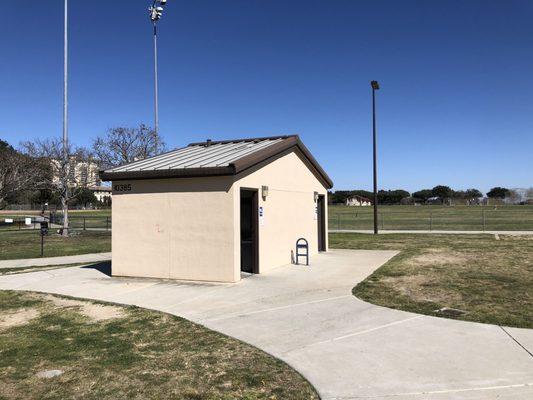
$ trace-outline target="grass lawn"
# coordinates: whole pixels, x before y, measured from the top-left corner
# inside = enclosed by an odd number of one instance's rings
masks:
[[[45,243],[44,248],[44,256],[48,257],[107,252],[111,251],[111,232],[99,231],[84,231],[79,234],[66,238],[60,236],[52,233],[44,238]],[[36,258],[40,257],[40,235],[39,230],[21,231],[0,231],[0,260],[31,258]]]
[[[354,295],[368,302],[392,308],[430,315],[442,315],[434,311],[446,307],[463,310],[467,313],[455,318],[472,321],[527,328],[533,328],[533,236],[516,236],[500,235],[498,240],[492,235],[385,234],[377,236],[364,234],[341,233],[330,235],[330,246],[336,248],[402,250],[399,254],[354,288]]]
[[[533,230],[533,205],[518,205],[490,206],[455,206],[451,207],[434,205],[420,206],[397,206],[379,206],[379,225],[381,229],[396,230],[519,230]],[[330,205],[328,209],[329,229],[345,229],[364,230],[373,229],[373,207],[352,207],[341,205]]]
[[[73,398],[98,399],[251,399],[319,399],[312,386],[296,372],[284,363],[253,347],[183,319],[159,312],[28,292],[0,291],[0,399],[39,398],[56,399]],[[39,372],[59,369],[63,374],[52,378],[40,377]]]

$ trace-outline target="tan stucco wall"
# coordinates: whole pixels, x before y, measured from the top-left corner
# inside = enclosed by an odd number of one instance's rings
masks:
[[[240,280],[240,188],[254,188],[259,190],[259,205],[264,211],[263,223],[259,227],[259,273],[291,262],[291,253],[298,238],[303,237],[309,241],[311,257],[318,252],[318,231],[315,213],[314,191],[327,196],[326,189],[304,163],[303,159],[294,152],[290,152],[269,163],[264,163],[238,176],[218,177],[137,180],[113,182],[112,223],[112,275],[231,282]],[[269,194],[265,201],[261,196],[261,185],[269,185]],[[327,209],[326,205],[326,230],[327,234]]]
[[[234,274],[234,228],[232,178],[228,177],[122,181],[114,183],[112,211],[112,275],[184,279],[189,280],[232,281],[240,278]],[[114,185],[131,185],[131,191],[116,191]]]
[[[263,222],[259,227],[259,273],[264,272],[276,267],[291,263],[291,250],[295,250],[295,245],[298,238],[303,237],[309,241],[310,260],[312,264],[312,255],[318,254],[318,224],[315,218],[315,211],[314,192],[324,195],[326,203],[325,209],[326,233],[325,237],[327,250],[327,190],[304,163],[303,158],[293,151],[264,166],[260,166],[253,172],[249,172],[237,177],[234,187],[234,206],[235,226],[239,227],[240,211],[240,202],[239,198],[240,188],[254,188],[259,190],[259,206],[263,208],[264,215]],[[240,231],[236,228],[234,243],[236,269],[240,270],[240,244],[239,239]],[[269,193],[265,201],[261,196],[261,188],[264,184],[269,187]],[[306,259],[300,258],[301,263]]]

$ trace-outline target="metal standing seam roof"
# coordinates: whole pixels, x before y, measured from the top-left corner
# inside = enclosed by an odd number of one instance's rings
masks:
[[[100,171],[101,180],[149,179],[154,178],[177,177],[234,175],[292,148],[298,148],[308,160],[311,168],[326,187],[331,188],[333,183],[299,138],[297,135],[217,141],[211,141],[192,143],[185,147],[142,160]]]
[[[143,160],[138,161],[104,171],[110,173],[117,172],[155,170],[190,168],[219,167],[228,166],[233,162],[247,155],[274,144],[283,141],[281,138],[253,141],[238,141],[226,143],[216,142],[210,145],[202,144],[190,144],[189,146]]]

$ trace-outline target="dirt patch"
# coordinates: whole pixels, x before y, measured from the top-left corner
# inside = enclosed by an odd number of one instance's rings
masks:
[[[424,253],[411,258],[409,261],[417,265],[426,265],[424,266],[439,264],[453,264],[458,265],[467,263],[471,258],[464,254],[451,252],[447,249],[425,249]]]
[[[50,295],[47,295],[43,297],[49,301],[53,302],[57,307],[64,308],[75,308],[78,312],[91,320],[91,321],[96,322],[125,317],[124,310],[120,307],[107,305],[97,304],[85,301],[74,300]]]
[[[415,275],[394,277],[386,277],[381,280],[383,282],[401,294],[408,297],[410,300],[418,302],[430,302],[442,304],[447,304],[454,303],[460,300],[461,297],[458,293],[447,290],[439,290],[437,280],[439,276],[423,275],[419,275]]]
[[[12,327],[19,326],[23,325],[27,323],[31,320],[39,316],[39,312],[33,308],[22,308],[24,309],[19,309],[4,315],[0,316],[0,329],[7,329]]]

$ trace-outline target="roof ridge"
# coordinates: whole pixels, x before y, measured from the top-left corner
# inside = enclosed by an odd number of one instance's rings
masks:
[[[230,143],[245,142],[262,141],[266,140],[285,139],[293,137],[298,137],[298,134],[293,134],[289,135],[283,135],[271,136],[261,137],[241,138],[226,140],[212,141],[210,138],[205,141],[201,142],[193,142],[188,144],[187,147],[203,145],[225,144]]]

